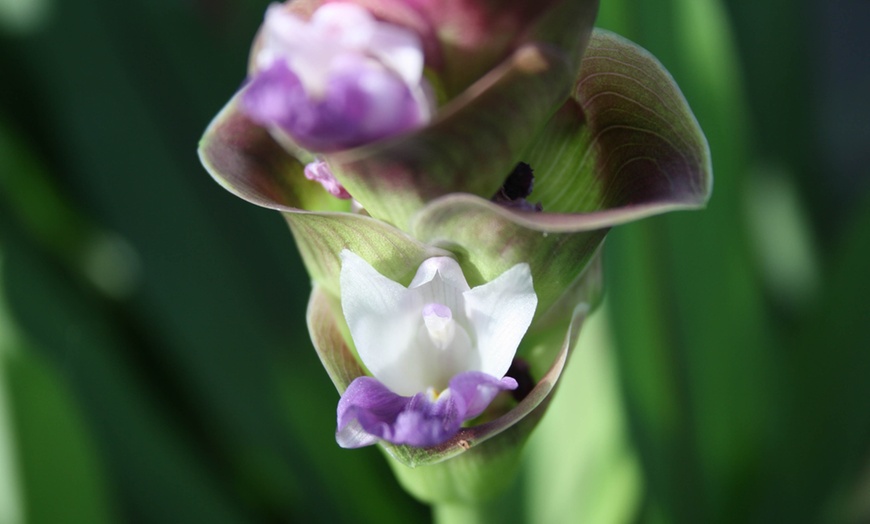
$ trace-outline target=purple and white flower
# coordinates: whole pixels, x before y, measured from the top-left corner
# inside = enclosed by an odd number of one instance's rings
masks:
[[[327,3],[317,9],[307,21],[287,11],[284,5],[274,4],[268,8],[262,30],[261,45],[254,58],[256,72],[243,98],[243,109],[251,119],[275,132],[284,134],[301,148],[316,152],[329,152],[353,147],[412,130],[427,123],[430,117],[430,104],[422,87],[424,58],[419,37],[406,28],[376,20],[365,8],[350,3]]]
[[[500,391],[516,389],[516,380],[505,375],[533,318],[537,302],[529,266],[524,263],[515,265],[490,282],[470,289],[457,261],[446,257],[435,257],[424,261],[408,288],[382,275],[358,255],[344,249],[340,277],[342,309],[359,356],[372,375],[357,378],[348,386],[338,405],[336,439],[342,447],[358,447],[372,444],[381,439],[392,443],[423,447],[442,443],[456,434],[464,422],[480,415]]]

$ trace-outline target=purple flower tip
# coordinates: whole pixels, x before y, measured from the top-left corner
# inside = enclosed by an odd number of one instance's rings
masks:
[[[307,179],[318,182],[331,194],[336,197],[342,199],[350,199],[351,195],[346,190],[337,180],[331,171],[327,163],[323,161],[318,160],[308,164],[304,167],[304,174]]]
[[[482,372],[470,371],[453,376],[447,389],[437,396],[434,392],[422,392],[408,398],[394,393],[373,377],[359,377],[350,384],[338,403],[336,440],[343,448],[354,448],[373,444],[380,439],[395,444],[426,447],[442,443],[454,436],[464,422],[481,414],[500,391],[516,389],[518,383],[513,378],[507,377],[500,379]]]

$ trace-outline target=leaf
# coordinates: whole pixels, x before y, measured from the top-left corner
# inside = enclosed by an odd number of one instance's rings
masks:
[[[439,256],[452,256],[451,253],[426,245],[389,225],[366,216],[347,213],[307,213],[297,212],[284,215],[290,226],[309,274],[317,282],[335,296],[339,296],[340,251],[348,249],[363,258],[382,274],[405,285],[409,284],[421,263],[428,258]]]
[[[870,332],[867,328],[866,290],[870,288],[870,274],[867,270],[870,259],[870,192],[857,204],[852,218],[838,237],[831,255],[831,268],[827,275],[826,284],[805,318],[785,340],[789,349],[790,377],[794,383],[814,385],[794,389],[788,428],[801,427],[806,429],[791,437],[783,462],[783,478],[798,479],[786,493],[800,500],[802,509],[821,515],[838,515],[831,521],[866,522],[870,509],[867,505],[868,439],[870,432],[870,384],[867,379],[867,371],[870,367]]]
[[[346,342],[349,338],[347,327],[341,318],[339,299],[319,286],[314,286],[309,300],[306,318],[309,333],[313,344],[323,365],[338,391],[342,393],[355,378],[366,374],[363,368]]]
[[[72,399],[82,410],[112,486],[126,508],[157,520],[166,520],[171,515],[182,515],[185,520],[206,519],[210,522],[244,522],[245,511],[236,503],[221,497],[223,481],[207,469],[202,456],[193,451],[203,449],[203,442],[193,440],[158,404],[159,397],[152,396],[137,367],[127,359],[135,343],[120,337],[122,327],[95,304],[93,296],[82,292],[75,281],[62,272],[52,272],[52,267],[18,242],[5,245],[1,276],[3,294],[9,301],[10,315],[34,352],[43,350],[45,359],[60,363],[67,372],[63,377],[73,394]],[[42,373],[29,362],[9,360],[9,380],[20,407],[38,404],[47,409],[68,411],[69,391],[51,391],[50,376]],[[76,422],[67,420],[45,420],[50,413],[19,413],[18,419],[25,431],[38,433],[49,439],[45,425],[57,431]],[[63,466],[57,457],[44,464],[46,452],[25,450],[35,475],[42,475],[39,469]],[[99,485],[78,486],[94,495]],[[75,436],[69,434],[67,445],[73,447]],[[83,500],[82,511],[95,511],[85,506]],[[54,508],[44,508],[45,515]],[[88,467],[82,463],[71,467]],[[154,499],[162,502],[154,507]],[[54,474],[54,481],[63,478]]]
[[[564,55],[547,46],[527,45],[519,50],[507,61],[486,75],[461,95],[442,108],[431,124],[417,132],[330,155],[327,159],[336,177],[373,217],[386,221],[407,230],[410,217],[428,201],[452,192],[468,192],[488,198],[498,190],[526,147],[529,137],[535,134],[567,96],[573,74]]]
[[[628,40],[606,31],[595,30],[581,65],[579,78],[572,97],[554,116],[529,150],[526,160],[535,170],[536,185],[528,200],[542,202],[545,213],[537,222],[551,230],[571,230],[576,219],[588,223],[593,220],[613,225],[676,209],[689,209],[703,206],[709,197],[712,183],[709,148],[702,132],[685,99],[671,77],[654,57]],[[564,214],[598,212],[598,216],[577,218]]]
[[[302,162],[274,140],[267,130],[251,121],[238,107],[244,92],[244,87],[227,104],[208,126],[199,144],[198,152],[201,162],[211,176],[223,187],[240,198],[257,205],[275,210],[291,212],[302,209],[310,211],[340,211],[349,209],[349,202],[332,197],[319,183],[305,179]]]
[[[671,210],[700,208],[707,203],[713,183],[708,144],[684,97],[669,74],[653,56],[625,39],[604,31],[594,31],[572,96],[552,117],[521,158],[512,154],[526,135],[514,136],[518,129],[535,129],[514,115],[517,107],[526,108],[527,122],[544,112],[547,105],[537,99],[532,78],[506,75],[498,81],[509,96],[498,98],[491,90],[468,102],[470,107],[451,113],[449,106],[437,122],[419,133],[332,156],[330,161],[337,176],[373,216],[387,220],[404,229],[412,212],[448,192],[467,192],[489,199],[518,159],[528,161],[536,171],[536,187],[529,200],[543,203],[544,213],[512,212],[516,221],[538,231],[565,232],[601,229]],[[500,119],[506,107],[514,108],[509,121]]]
[[[8,390],[17,450],[17,461],[20,465],[27,522],[101,523],[113,520],[104,474],[89,430],[71,391],[56,372],[41,359],[30,354],[24,343],[12,348],[0,348],[0,387]]]

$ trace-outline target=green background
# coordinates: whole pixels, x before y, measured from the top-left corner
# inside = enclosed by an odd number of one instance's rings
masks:
[[[248,47],[267,4],[248,0],[0,0],[0,522],[409,522],[429,519],[429,509],[403,494],[377,449],[342,450],[334,443],[336,393],[310,345],[303,321],[309,283],[282,218],[231,196],[210,179],[196,159],[195,146],[206,124],[242,82]],[[549,413],[526,448],[521,478],[490,510],[493,522],[867,522],[870,518],[870,193],[869,181],[870,5],[863,1],[727,0],[602,0],[599,22],[653,51],[676,78],[709,138],[714,162],[715,190],[707,211],[674,214],[615,229],[606,243],[607,300],[586,327]]]

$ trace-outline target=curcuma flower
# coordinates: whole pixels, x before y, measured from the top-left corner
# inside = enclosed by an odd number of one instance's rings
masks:
[[[426,123],[429,118],[429,102],[422,87],[423,53],[419,38],[411,30],[378,21],[365,9],[350,3],[329,3],[317,9],[307,22],[278,3],[269,6],[263,27],[261,44],[254,57],[254,74],[242,100],[244,110],[252,120],[279,134],[284,134],[299,146],[312,151],[330,151],[349,148],[408,131]]]
[[[341,253],[341,305],[361,361],[374,377],[358,377],[350,384],[339,402],[337,440],[344,447],[357,447],[375,443],[379,438],[392,443],[423,447],[439,444],[454,436],[463,422],[481,414],[499,392],[517,388],[516,379],[504,376],[510,367],[518,346],[532,320],[537,302],[528,265],[518,264],[488,283],[470,289],[458,263],[447,256],[425,260],[407,288],[380,274],[363,259],[346,250]]]
[[[314,152],[327,152],[354,147],[409,131],[429,121],[431,104],[425,93],[423,78],[424,58],[420,40],[415,33],[403,27],[377,21],[366,9],[351,3],[330,3],[320,7],[306,20],[277,3],[268,8],[261,33],[260,45],[254,55],[251,79],[241,100],[242,111],[255,122],[267,128],[279,142]],[[335,178],[326,162],[315,159],[306,165],[304,172],[306,178],[320,183],[332,195],[346,200],[351,197]]]
[[[673,79],[652,55],[615,34],[591,29],[598,0],[361,0],[342,2],[301,0],[271,7],[252,51],[248,81],[208,126],[198,151],[204,166],[220,185],[247,201],[283,213],[313,282],[307,320],[312,342],[339,394],[337,440],[346,447],[378,443],[401,464],[480,472],[460,464],[514,464],[517,451],[544,412],[584,319],[600,298],[600,248],[610,227],[667,211],[703,207],[713,185],[706,139]],[[511,477],[463,482],[462,493],[432,494],[429,487],[413,492],[425,500],[459,500]],[[531,383],[515,400],[498,393],[513,388],[515,378]],[[506,374],[511,362],[528,364],[525,375]]]

